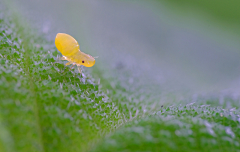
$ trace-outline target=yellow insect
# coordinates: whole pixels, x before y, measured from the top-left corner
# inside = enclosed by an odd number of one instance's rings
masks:
[[[65,64],[66,65],[68,65],[73,64],[71,68],[75,65],[77,65],[78,69],[78,70],[81,74],[81,70],[80,66],[82,65],[87,67],[91,67],[95,64],[95,60],[92,56],[80,51],[80,47],[77,41],[71,36],[67,34],[63,33],[59,33],[56,35],[55,42],[56,47],[62,54],[64,56],[59,59],[64,60],[70,61]]]

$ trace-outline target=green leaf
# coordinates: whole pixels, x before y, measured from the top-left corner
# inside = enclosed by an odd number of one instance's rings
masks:
[[[10,11],[16,10],[12,6],[4,3],[0,8],[0,13],[4,14],[0,17],[0,151],[15,152],[37,151],[41,152],[50,151],[50,152],[57,151],[134,151],[239,151],[240,132],[239,105],[239,101],[233,97],[224,96],[224,101],[222,105],[219,104],[220,97],[199,96],[196,103],[188,103],[192,100],[181,101],[181,105],[169,105],[174,103],[177,95],[171,92],[164,93],[164,89],[160,92],[153,92],[155,86],[150,83],[147,85],[139,79],[134,77],[126,70],[122,79],[115,75],[120,75],[124,72],[117,70],[112,72],[113,74],[106,75],[101,66],[93,67],[93,71],[88,73],[83,70],[83,75],[79,74],[76,69],[70,69],[64,66],[64,62],[56,60],[59,54],[52,41],[48,41],[31,27],[27,23],[22,16]],[[163,95],[166,102],[158,102]],[[226,109],[227,102],[231,104],[230,109]],[[127,84],[134,79],[134,85]]]

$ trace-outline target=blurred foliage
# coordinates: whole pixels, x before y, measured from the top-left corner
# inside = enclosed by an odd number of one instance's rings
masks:
[[[239,151],[240,147],[239,143],[240,139],[239,125],[240,121],[238,109],[232,108],[234,106],[239,107],[239,100],[231,97],[224,99],[223,103],[219,105],[219,98],[197,97],[198,105],[191,104],[170,106],[154,104],[156,102],[149,102],[149,90],[130,88],[125,88],[118,84],[119,82],[113,78],[106,78],[101,71],[96,69],[95,74],[101,78],[101,84],[96,82],[92,76],[83,72],[83,76],[63,65],[65,63],[57,61],[57,55],[61,55],[56,49],[53,42],[46,41],[43,36],[33,32],[26,22],[20,17],[13,14],[9,15],[6,10],[1,9],[0,22],[0,127],[0,151],[15,151],[23,152],[30,151],[90,151],[155,151],[159,150],[166,151]],[[232,104],[232,106],[226,106],[227,102]],[[116,82],[113,87],[110,82]],[[222,107],[231,108],[226,110]]]
[[[213,29],[217,29],[225,31],[230,32],[230,34],[239,37],[240,33],[240,31],[238,27],[240,26],[240,8],[239,10],[240,1],[236,0],[231,0],[227,1],[221,0],[199,0],[201,1],[193,0],[157,0],[160,2],[164,2],[171,10],[179,15],[186,16],[190,16],[194,18],[199,18],[206,23],[206,27],[207,26],[211,25]]]
[[[197,10],[202,12],[202,14],[209,15],[213,17],[217,20],[233,24],[240,24],[240,19],[239,21],[240,13],[240,8],[239,10],[240,1],[236,0],[221,1],[217,0],[210,0],[212,1],[207,0],[203,0],[199,1],[195,0],[167,0],[166,2],[178,7],[183,11],[191,10],[192,11]],[[160,1],[164,1],[166,0],[162,0]]]

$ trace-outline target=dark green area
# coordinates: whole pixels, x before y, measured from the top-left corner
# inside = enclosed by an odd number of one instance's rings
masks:
[[[212,1],[206,0],[200,0],[202,1],[194,0],[159,0],[157,1],[163,2],[169,5],[169,8],[173,10],[174,11],[181,12],[180,14],[190,15],[199,17],[199,15],[204,18],[209,19],[209,23],[211,24],[215,22],[215,27],[216,25],[228,31],[232,31],[239,36],[240,32],[240,30],[236,27],[240,26],[240,19],[239,21],[240,15],[240,11],[239,7],[240,5],[240,1],[236,0],[230,0],[226,1],[222,0],[210,0]]]
[[[203,0],[199,1],[195,0],[169,0],[165,2],[171,3],[171,5],[174,5],[181,9],[183,10],[181,11],[188,11],[186,10],[192,11],[196,10],[203,11],[201,12],[206,14],[204,15],[209,15],[213,17],[217,20],[218,20],[230,23],[239,24],[240,24],[239,18],[240,16],[240,11],[239,7],[240,5],[240,1],[236,0],[223,1],[215,0],[207,1],[209,0]],[[161,0],[163,1],[165,0]]]
[[[13,14],[9,15],[6,10],[1,9],[0,28],[0,141],[0,151],[17,151],[22,152],[35,151],[46,152],[61,151],[65,152],[70,151],[142,151],[239,151],[240,147],[240,135],[239,100],[226,96],[222,97],[223,102],[219,104],[220,97],[198,97],[196,105],[187,101],[183,101],[184,105],[169,106],[167,105],[160,105],[155,99],[151,99],[151,87],[140,88],[125,88],[117,79],[105,77],[103,72],[99,69],[94,69],[93,74],[101,79],[100,84],[95,81],[90,74],[83,73],[82,75],[75,71],[65,67],[63,62],[57,61],[57,55],[61,55],[56,49],[53,42],[46,41],[44,37],[33,32],[32,29],[22,22],[22,18]],[[114,86],[110,85],[112,81],[116,84]],[[137,79],[135,83],[140,83]]]

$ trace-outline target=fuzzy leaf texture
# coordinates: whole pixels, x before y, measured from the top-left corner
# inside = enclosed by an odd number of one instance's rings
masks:
[[[139,86],[131,88],[126,80],[130,77],[126,76],[125,80],[121,80],[105,76],[101,69],[96,68],[91,74],[84,72],[82,76],[75,70],[70,70],[69,67],[65,67],[63,62],[57,60],[57,55],[60,55],[55,47],[53,42],[46,39],[23,22],[21,17],[0,6],[0,152],[71,152],[82,151],[103,152],[124,151],[124,152],[155,151],[240,151],[240,125],[239,110],[235,109],[225,109],[224,105],[219,106],[218,101],[220,97],[209,97],[199,98],[197,103],[185,103],[178,105],[158,104],[157,100],[158,96],[151,94],[151,86],[143,88],[140,81]],[[227,96],[222,97],[231,102],[232,107],[239,107],[239,101]],[[169,96],[175,96],[170,93]]]

